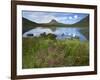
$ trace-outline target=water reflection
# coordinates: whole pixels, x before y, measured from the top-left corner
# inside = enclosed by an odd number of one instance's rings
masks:
[[[83,28],[71,27],[56,27],[54,30],[54,27],[52,31],[52,28],[51,28],[37,27],[28,31],[23,34],[23,37],[31,37],[29,36],[33,37],[36,36],[34,37],[38,37],[42,34],[45,33],[46,35],[50,33],[56,35],[57,36],[56,39],[62,39],[60,40],[65,39],[66,39],[74,37],[78,37],[81,41],[86,40],[87,40],[86,37],[79,31]]]

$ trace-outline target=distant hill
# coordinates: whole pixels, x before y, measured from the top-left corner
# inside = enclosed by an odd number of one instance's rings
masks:
[[[59,22],[53,19],[54,20],[52,20],[48,23],[46,24],[51,25],[66,25],[64,24]]]
[[[48,26],[51,27],[58,26],[59,27],[64,26],[68,26],[68,24],[64,24],[59,22],[54,19],[52,20],[48,23],[42,23],[41,26],[48,27]]]
[[[55,20],[54,19],[49,22],[50,23],[45,23],[41,24],[41,26],[45,26],[47,27],[50,26],[48,27],[56,26],[60,27],[58,26],[62,27],[61,26],[65,27],[63,26],[68,27],[88,27],[89,25],[89,16],[88,16],[84,18],[78,22],[74,24],[66,24],[58,22]]]
[[[27,19],[23,17],[22,20],[23,33],[37,26],[38,24]]]
[[[89,25],[89,16],[86,17],[80,21],[74,24],[64,24],[57,21],[53,19],[54,20],[52,20],[48,23],[37,23],[29,20],[25,18],[22,18],[22,21],[23,33],[29,30],[39,26],[44,27],[55,27],[53,26],[57,27],[55,26],[59,27],[63,26],[64,27],[88,27]]]
[[[75,26],[79,27],[77,26],[82,27],[88,27],[89,25],[89,16],[88,16],[84,18],[80,21],[76,23],[71,25],[72,26],[74,26],[77,27]]]

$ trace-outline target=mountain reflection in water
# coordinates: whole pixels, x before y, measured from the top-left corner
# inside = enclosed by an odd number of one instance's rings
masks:
[[[23,37],[31,37],[29,36],[33,37],[36,36],[34,37],[39,37],[40,35],[44,33],[47,34],[51,33],[52,34],[56,35],[56,39],[60,39],[60,40],[72,38],[70,37],[79,37],[80,41],[83,41],[88,39],[79,31],[85,28],[73,27],[55,27],[54,29],[45,27],[46,28],[42,27],[37,27],[35,28],[28,31],[23,34]]]

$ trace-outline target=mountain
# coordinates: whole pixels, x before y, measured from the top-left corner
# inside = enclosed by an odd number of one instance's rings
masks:
[[[89,16],[86,17],[80,21],[74,24],[64,24],[59,22],[54,19],[52,20],[48,23],[38,23],[34,22],[22,17],[22,23],[23,33],[29,30],[39,26],[44,27],[55,27],[53,26],[58,27],[63,27],[61,26],[66,27],[89,27]]]
[[[50,23],[44,23],[40,25],[42,26],[46,27],[44,26],[49,27],[47,26],[52,27],[53,26],[62,27],[60,26],[67,27],[88,27],[89,25],[89,16],[87,16],[78,22],[74,24],[67,24],[61,23],[55,20],[54,19],[49,22]]]
[[[52,20],[47,24],[52,24],[50,25],[57,24],[62,24],[60,23],[53,19],[54,20]]]
[[[67,26],[69,24],[64,24],[59,22],[54,19],[53,19],[48,23],[43,23],[40,25],[45,26],[49,27],[48,26],[50,27],[57,26],[59,27],[60,26]]]
[[[23,33],[37,26],[38,24],[27,19],[23,17],[22,16],[22,21]]]
[[[89,27],[89,15],[87,16],[80,21],[76,23],[71,25],[72,26],[73,26],[77,27],[75,26],[80,27]]]

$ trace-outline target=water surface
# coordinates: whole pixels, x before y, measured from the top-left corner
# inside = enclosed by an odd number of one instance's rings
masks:
[[[79,31],[85,28],[73,27],[58,27],[52,28],[48,27],[50,28],[44,27],[37,27],[28,31],[23,34],[23,37],[29,37],[28,34],[33,34],[33,36],[30,37],[32,37],[36,36],[34,37],[39,37],[41,33],[42,34],[45,33],[46,34],[50,34],[48,33],[55,34],[57,36],[56,39],[61,39],[59,40],[67,39],[73,37],[80,37],[78,38],[82,41],[87,40],[85,36],[86,35],[84,35]]]

